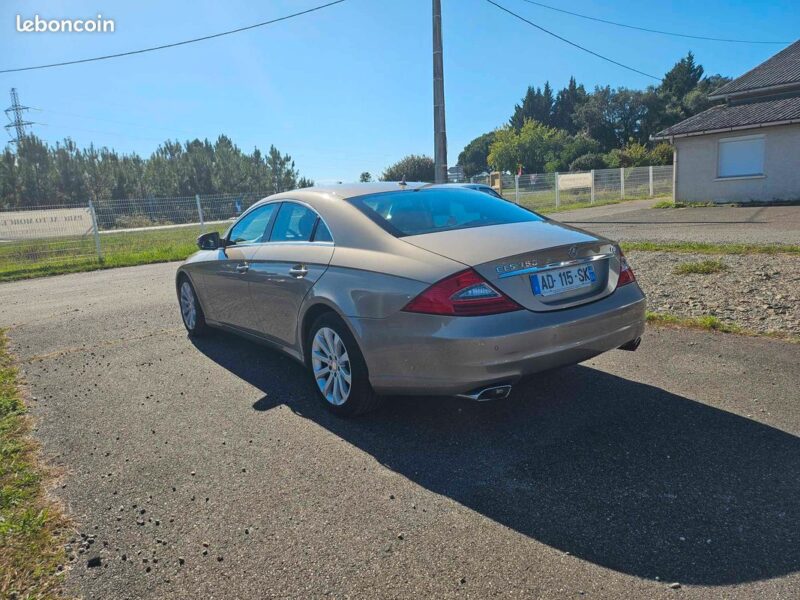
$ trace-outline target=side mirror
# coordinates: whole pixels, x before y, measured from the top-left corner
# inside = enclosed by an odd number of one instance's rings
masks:
[[[202,250],[214,250],[224,246],[219,233],[215,231],[216,232],[211,232],[201,235],[197,238],[197,246]]]

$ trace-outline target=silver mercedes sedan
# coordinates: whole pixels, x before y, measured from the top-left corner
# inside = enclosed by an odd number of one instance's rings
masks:
[[[201,335],[211,327],[222,328],[271,345],[306,365],[322,402],[337,415],[353,415],[376,407],[381,396],[395,394],[455,395],[478,400],[504,399],[519,380],[537,372],[579,362],[614,348],[636,349],[645,325],[645,298],[618,245],[604,238],[557,222],[473,188],[403,182],[344,185],[310,188],[273,195],[251,206],[223,235],[213,232],[198,237],[199,250],[178,269],[176,283],[182,318],[190,336]]]

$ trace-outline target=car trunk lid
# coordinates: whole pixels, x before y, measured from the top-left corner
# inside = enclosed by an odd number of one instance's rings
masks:
[[[548,220],[539,222],[525,222],[457,230],[412,236],[401,238],[413,245],[460,262],[473,268],[493,286],[527,309],[537,311],[549,311],[585,303],[604,297],[615,289],[619,270],[619,262],[615,245],[602,237]],[[587,266],[591,269],[594,280],[578,287],[561,290],[548,295],[542,294],[542,276],[549,274],[557,279],[561,269],[583,268],[585,276]]]

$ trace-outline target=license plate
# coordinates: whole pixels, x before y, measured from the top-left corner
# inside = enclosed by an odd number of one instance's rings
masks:
[[[530,276],[531,284],[534,295],[548,296],[568,291],[590,286],[596,281],[596,276],[592,265],[584,265],[551,270]]]

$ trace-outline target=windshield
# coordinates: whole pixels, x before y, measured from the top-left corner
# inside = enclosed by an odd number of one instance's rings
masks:
[[[543,220],[539,215],[512,203],[468,188],[431,188],[412,191],[397,191],[350,198],[348,201],[385,230],[399,237],[485,226]]]

